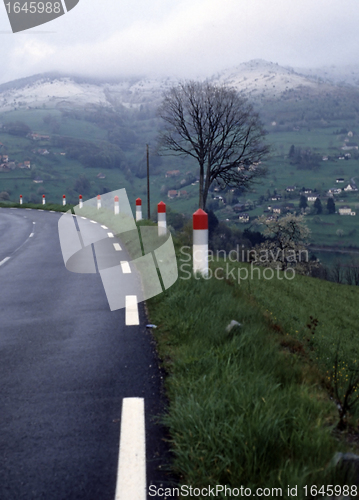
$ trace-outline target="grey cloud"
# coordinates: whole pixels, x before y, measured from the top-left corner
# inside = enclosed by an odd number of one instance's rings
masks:
[[[94,0],[82,0],[73,10],[43,27],[56,32],[45,34],[0,35],[5,40],[0,45],[0,53],[5,71],[0,77],[1,81],[51,70],[90,75],[117,76],[140,75],[152,73],[191,77],[206,75],[254,58],[260,58],[292,66],[315,66],[356,62],[359,34],[357,29],[358,13],[356,0],[315,0],[244,0],[240,2],[236,0],[179,0],[171,2],[164,0],[131,0],[98,2]],[[9,29],[8,22],[5,14],[0,20],[0,30]]]

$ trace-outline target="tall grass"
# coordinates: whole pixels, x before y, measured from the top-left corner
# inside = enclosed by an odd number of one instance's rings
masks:
[[[169,375],[166,382],[170,405],[165,420],[171,432],[171,443],[175,458],[174,469],[182,483],[196,487],[219,484],[235,487],[282,487],[285,498],[288,485],[298,485],[298,498],[304,498],[302,486],[312,484],[340,484],[340,477],[333,477],[334,471],[329,465],[335,451],[345,449],[330,434],[336,419],[336,408],[319,384],[313,383],[314,373],[309,365],[305,368],[300,357],[281,350],[261,309],[243,288],[232,286],[223,281],[190,279],[178,281],[168,292],[148,301],[151,320],[160,327],[155,330],[161,356]],[[242,325],[227,332],[226,327],[233,318]]]

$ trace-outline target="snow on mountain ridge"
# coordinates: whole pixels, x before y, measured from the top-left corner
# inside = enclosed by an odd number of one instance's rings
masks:
[[[277,64],[257,59],[239,65],[233,68],[220,72],[212,81],[233,86],[242,91],[249,96],[255,96],[259,95],[270,98],[279,97],[281,93],[300,87],[307,87],[313,89],[318,85],[303,75],[296,72],[291,68],[286,68]]]
[[[106,98],[101,88],[90,84],[77,84],[69,77],[62,77],[64,78],[55,79],[51,81],[47,79],[40,79],[31,85],[27,85],[19,89],[9,90],[0,93],[0,111],[6,111],[15,107],[38,107],[49,102],[55,105],[62,101],[76,102],[78,104],[106,104]]]
[[[113,107],[114,103],[128,107],[132,106],[136,107],[144,103],[160,100],[163,90],[177,82],[171,79],[159,80],[152,79],[126,80],[116,83],[78,83],[71,77],[41,78],[41,74],[39,79],[30,84],[26,84],[20,88],[0,90],[0,111],[8,111],[15,108],[24,107],[30,108],[40,107],[49,103],[51,107],[72,106],[84,106],[89,104]]]
[[[53,107],[68,106],[84,106],[89,104],[113,107],[117,105],[122,105],[126,107],[137,107],[145,103],[157,105],[161,101],[162,92],[179,81],[173,78],[158,79],[154,77],[139,77],[116,82],[92,81],[87,82],[84,78],[56,75],[38,75],[15,83],[13,88],[8,84],[0,86],[0,111],[7,111],[15,108],[38,107],[49,104]],[[222,71],[207,79],[212,83],[229,85],[233,86],[250,97],[277,99],[293,90],[306,88],[311,91],[322,91],[324,87],[335,89],[335,84],[328,82],[316,81],[312,76],[299,73],[292,68],[284,67],[272,62],[256,59]]]

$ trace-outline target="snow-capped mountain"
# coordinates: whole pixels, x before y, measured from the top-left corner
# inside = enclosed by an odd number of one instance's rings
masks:
[[[286,68],[274,63],[269,62],[262,60],[253,60],[221,72],[211,78],[211,82],[230,85],[244,92],[249,96],[254,96],[261,95],[264,97],[280,97],[281,94],[287,91],[305,87],[315,90],[317,86],[312,80],[296,72],[291,68]]]
[[[16,108],[33,108],[40,107],[45,104],[53,108],[58,107],[81,107],[91,105],[99,105],[113,107],[118,104],[127,107],[138,107],[144,103],[152,103],[160,100],[163,91],[177,82],[168,78],[164,80],[141,78],[108,83],[94,80],[87,81],[83,78],[50,74],[44,74],[15,81],[13,88],[10,83],[0,85],[0,111],[7,111]]]
[[[325,66],[316,68],[296,68],[296,71],[310,78],[315,81],[323,81],[332,84],[343,86],[359,86],[359,65],[348,65],[338,66],[333,65],[329,66]]]
[[[106,82],[98,80],[86,80],[85,78],[55,74],[43,74],[0,85],[0,111],[6,111],[16,108],[33,108],[45,105],[53,108],[60,107],[98,105],[113,107],[120,105],[127,107],[138,107],[142,104],[156,105],[160,102],[163,91],[178,82],[173,78],[160,79],[142,77],[113,82]],[[217,84],[224,84],[233,86],[253,99],[278,99],[290,96],[292,91],[316,93],[336,91],[336,83],[328,78],[318,80],[316,70],[311,73],[308,69],[306,74],[269,62],[261,60],[253,60],[220,72],[208,78],[210,82]]]

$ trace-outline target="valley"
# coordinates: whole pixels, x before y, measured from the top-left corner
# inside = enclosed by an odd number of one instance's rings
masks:
[[[198,171],[196,163],[188,158],[156,155],[156,137],[161,124],[156,112],[163,91],[176,83],[175,79],[160,80],[145,78],[114,82],[88,81],[78,77],[45,74],[0,85],[0,202],[17,202],[21,193],[26,202],[39,203],[44,193],[48,202],[59,203],[64,193],[70,203],[76,204],[80,193],[86,199],[122,187],[126,188],[131,201],[140,196],[146,204],[146,144],[150,145],[151,201],[153,213],[159,200],[164,200],[172,210],[190,216],[198,207]],[[254,60],[210,77],[210,82],[235,86],[249,98],[260,115],[267,131],[266,142],[271,145],[271,155],[265,163],[268,176],[246,193],[235,189],[221,191],[213,185],[207,206],[218,218],[239,229],[258,229],[254,224],[255,218],[264,213],[269,217],[281,213],[301,211],[299,207],[301,196],[306,198],[305,219],[312,232],[310,241],[314,245],[341,249],[359,247],[359,234],[356,221],[359,216],[359,193],[356,188],[359,172],[359,91],[354,82],[346,85],[311,73],[307,75],[260,60]],[[335,200],[335,213],[328,213],[327,205],[330,196]],[[317,197],[321,200],[321,211],[313,206]],[[343,208],[354,216],[340,214]]]

